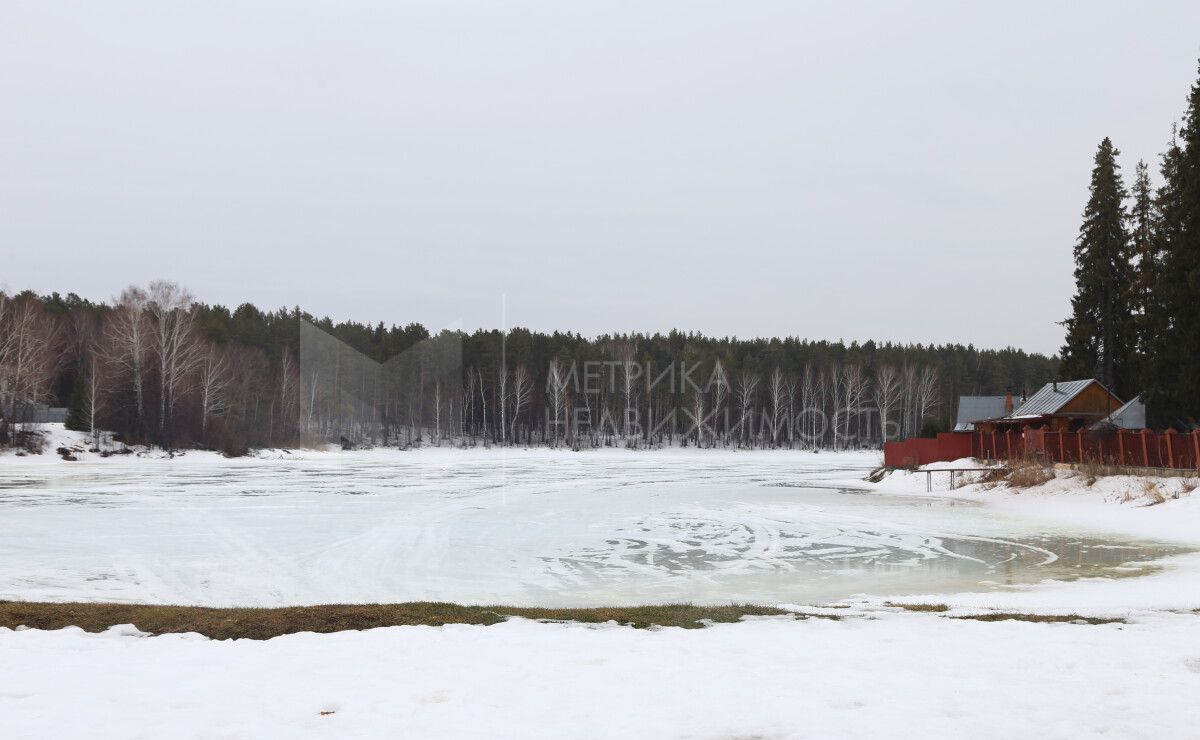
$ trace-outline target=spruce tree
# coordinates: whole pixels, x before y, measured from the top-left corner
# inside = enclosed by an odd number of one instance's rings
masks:
[[[1161,313],[1153,305],[1157,295],[1157,285],[1161,271],[1161,259],[1156,228],[1155,194],[1151,184],[1148,167],[1143,159],[1137,164],[1129,216],[1130,220],[1129,232],[1131,252],[1134,259],[1133,282],[1130,303],[1135,322],[1135,375],[1139,388],[1145,382],[1146,360],[1156,342],[1158,328],[1154,326],[1154,320]]]
[[[82,372],[75,377],[68,403],[68,411],[63,424],[67,430],[91,432],[85,407],[86,403],[85,392],[86,382]]]
[[[1076,293],[1072,300],[1072,315],[1064,323],[1067,330],[1066,342],[1062,350],[1061,374],[1071,378],[1096,378],[1122,398],[1136,390],[1132,370],[1135,330],[1131,314],[1132,272],[1129,236],[1126,227],[1125,201],[1127,194],[1116,161],[1119,152],[1107,136],[1099,146],[1092,170],[1089,199],[1083,215],[1084,219],[1074,251],[1075,263]]]
[[[1159,172],[1163,183],[1156,191],[1153,204],[1153,235],[1157,261],[1157,272],[1140,321],[1139,332],[1139,344],[1142,354],[1142,379],[1145,389],[1145,398],[1152,423],[1159,426],[1170,419],[1167,409],[1175,405],[1168,388],[1171,384],[1171,369],[1166,365],[1168,334],[1170,324],[1169,309],[1165,299],[1167,289],[1166,265],[1169,248],[1178,241],[1179,227],[1179,170],[1181,155],[1176,132],[1173,128],[1170,144],[1161,155]]]
[[[1132,254],[1136,260],[1131,306],[1139,314],[1145,313],[1157,283],[1159,255],[1154,226],[1155,222],[1154,193],[1150,179],[1148,166],[1143,159],[1137,163],[1135,178],[1131,193],[1132,201],[1129,214],[1130,220],[1129,234]]]
[[[1178,144],[1164,156],[1164,186],[1161,195],[1162,271],[1159,283],[1160,322],[1165,326],[1162,343],[1152,358],[1154,369],[1150,398],[1152,415],[1161,422],[1183,424],[1200,417],[1200,79],[1191,89],[1186,113],[1178,133]]]

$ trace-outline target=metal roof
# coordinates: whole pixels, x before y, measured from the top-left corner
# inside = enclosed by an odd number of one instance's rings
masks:
[[[960,427],[968,427],[975,422],[1001,417],[1006,414],[1006,396],[960,396],[958,406],[956,421],[956,430]]]
[[[1100,429],[1111,428],[1136,430],[1146,428],[1146,408],[1139,395],[1116,410],[1092,426],[1091,429]]]
[[[1030,397],[1018,408],[1013,411],[1010,418],[1034,417],[1055,413],[1081,393],[1085,389],[1093,383],[1099,383],[1093,379],[1048,383]]]

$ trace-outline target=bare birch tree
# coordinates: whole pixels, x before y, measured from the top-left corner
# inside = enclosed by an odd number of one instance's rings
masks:
[[[842,375],[843,386],[842,397],[845,409],[843,417],[844,432],[843,439],[844,444],[848,443],[851,438],[851,423],[861,412],[869,387],[869,381],[861,365],[851,363],[843,366]]]
[[[58,322],[44,313],[35,301],[19,299],[15,301],[4,300],[2,322],[0,329],[0,399],[3,403],[6,431],[20,420],[20,412],[50,399],[51,381],[63,360],[60,345],[61,335]]]
[[[145,408],[144,397],[146,360],[149,352],[150,342],[147,308],[148,298],[145,291],[138,287],[132,286],[123,291],[109,315],[105,324],[105,335],[109,351],[109,358],[117,370],[126,376],[133,388],[137,423],[144,433],[145,421]]]
[[[557,446],[559,438],[559,418],[564,412],[567,401],[568,384],[561,361],[556,357],[551,360],[548,370],[546,393],[547,409],[552,415],[551,425],[553,429],[553,446]]]
[[[740,412],[739,429],[739,437],[743,440],[748,440],[751,431],[750,427],[754,410],[755,396],[759,381],[758,375],[750,371],[743,371],[739,377],[739,382],[737,390],[737,398]]]
[[[917,400],[919,380],[919,375],[917,367],[906,362],[901,371],[901,393],[902,397],[901,406],[901,426],[905,437],[916,437],[919,433],[919,422],[917,410]]]
[[[511,422],[510,439],[516,442],[516,427],[523,410],[529,405],[533,384],[532,378],[525,364],[519,364],[514,371],[513,390],[513,412]]]
[[[846,406],[845,397],[846,384],[844,377],[844,367],[838,363],[834,363],[829,367],[827,389],[831,410],[832,449],[837,450],[841,449],[843,439],[841,430],[843,413]]]
[[[622,434],[627,440],[630,436],[638,405],[638,379],[641,373],[641,367],[636,361],[635,356],[636,348],[632,347],[622,356],[622,379],[621,396],[623,404],[623,415]]]
[[[215,344],[209,343],[202,354],[198,370],[197,388],[199,394],[202,435],[207,433],[209,420],[214,417],[223,415],[229,408],[229,393],[233,380],[233,373],[227,354]]]
[[[795,407],[797,389],[797,380],[795,374],[789,374],[785,384],[785,390],[787,402],[787,414],[786,427],[788,446],[790,450],[793,446],[796,422]]]
[[[186,392],[188,383],[200,359],[200,345],[193,331],[194,299],[188,291],[175,283],[167,281],[154,281],[149,285],[147,310],[151,318],[153,352],[157,359],[160,387],[158,428],[165,441],[169,430],[168,422],[173,415],[177,402]]]
[[[704,437],[703,435],[705,423],[705,395],[703,391],[699,389],[694,389],[692,395],[692,408],[693,424],[695,428],[695,444],[698,449],[703,447]]]
[[[506,409],[508,393],[507,389],[508,385],[508,377],[506,359],[506,337],[502,333],[501,342],[501,360],[498,373],[499,377],[498,389],[499,391],[499,418],[498,427],[501,446],[505,443],[507,434],[506,427]]]
[[[874,397],[879,414],[881,445],[888,440],[889,422],[892,412],[896,410],[901,401],[902,381],[899,373],[893,365],[881,364],[875,370]]]
[[[721,360],[717,358],[714,362],[714,368],[708,384],[711,388],[712,398],[712,417],[718,420],[714,427],[714,433],[723,437],[724,432],[728,426],[728,416],[726,406],[731,387],[726,370]],[[714,441],[719,441],[723,443],[723,439]],[[720,417],[725,413],[725,418]],[[717,430],[722,430],[718,434]]]
[[[940,398],[938,386],[938,372],[936,368],[928,365],[922,368],[916,389],[916,402],[915,400],[917,434],[919,434],[925,420],[940,404]]]
[[[768,392],[772,413],[770,422],[771,446],[777,445],[778,440],[779,424],[780,416],[785,399],[786,391],[786,385],[783,372],[777,365],[769,376]]]

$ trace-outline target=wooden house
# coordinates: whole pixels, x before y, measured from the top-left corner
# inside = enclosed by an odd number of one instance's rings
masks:
[[[1010,414],[1002,417],[976,422],[974,426],[977,431],[988,432],[1020,431],[1028,428],[1044,429],[1050,431],[1074,431],[1088,428],[1100,421],[1108,418],[1125,405],[1122,401],[1096,379],[1080,380],[1049,383],[1030,396]]]

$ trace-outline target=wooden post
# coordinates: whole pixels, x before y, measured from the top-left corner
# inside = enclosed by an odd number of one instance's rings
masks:
[[[1193,431],[1193,443],[1195,456],[1193,462],[1193,467],[1200,469],[1200,429],[1198,429]]]
[[[1125,450],[1123,440],[1123,431],[1118,428],[1117,432],[1119,459],[1119,464],[1123,466],[1125,465]]]
[[[1144,467],[1149,467],[1148,452],[1148,444],[1147,440],[1149,433],[1149,429],[1143,429],[1141,434],[1142,438],[1143,464]]]
[[[1168,468],[1175,468],[1174,459],[1172,438],[1175,433],[1173,429],[1167,429],[1164,436],[1166,442],[1168,462]]]
[[[1012,436],[1011,429],[1007,429],[1005,434],[1006,442],[1006,457],[1010,459],[1013,457],[1012,452]]]
[[[1083,463],[1084,459],[1083,444],[1083,434],[1081,431],[1077,431],[1076,433],[1078,456],[1077,462]]]

